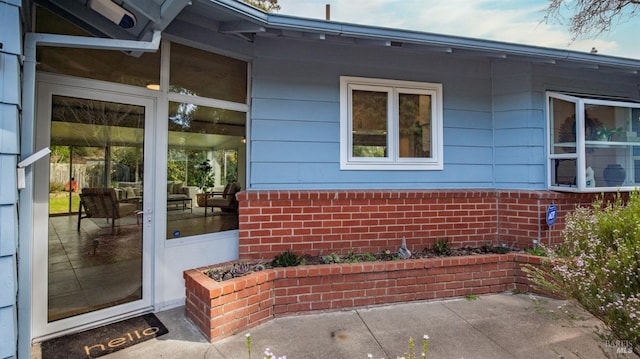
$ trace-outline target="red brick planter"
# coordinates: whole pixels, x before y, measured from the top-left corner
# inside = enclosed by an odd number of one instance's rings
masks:
[[[261,324],[275,317],[322,311],[333,311],[393,303],[502,292],[514,289],[530,291],[528,282],[520,267],[525,264],[541,264],[542,257],[511,253],[502,255],[495,254],[380,262],[367,262],[352,264],[315,265],[270,269],[222,282],[217,282],[207,277],[203,272],[210,268],[202,268],[185,271],[184,276],[186,287],[186,315],[211,342],[215,341]]]

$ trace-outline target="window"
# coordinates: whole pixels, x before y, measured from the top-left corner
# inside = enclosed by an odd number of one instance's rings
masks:
[[[167,240],[239,229],[236,197],[225,194],[232,188],[244,188],[245,177],[244,173],[247,111],[248,64],[242,61],[180,44],[164,42],[164,49],[170,49],[168,86],[164,86],[168,91],[167,215]]]
[[[565,191],[596,192],[608,191],[631,190],[640,185],[640,138],[638,134],[640,127],[640,103],[618,101],[609,99],[553,93],[548,93],[547,109],[549,128],[549,161],[548,180],[550,189]]]
[[[342,76],[341,81],[341,170],[439,170],[443,169],[442,118],[442,84],[349,77]]]

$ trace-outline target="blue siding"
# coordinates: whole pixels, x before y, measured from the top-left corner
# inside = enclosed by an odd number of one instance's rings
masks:
[[[634,97],[634,85],[637,81],[630,75],[583,69],[557,64],[536,64],[524,61],[495,60],[479,57],[465,57],[392,48],[290,40],[275,38],[259,38],[255,46],[252,77],[251,175],[249,188],[258,189],[283,188],[335,188],[346,189],[389,188],[469,188],[546,189],[547,183],[545,92],[550,90],[583,92]],[[340,171],[339,166],[340,135],[339,130],[339,79],[341,75],[441,83],[443,87],[444,145],[444,169],[440,171]]]
[[[486,60],[453,58],[448,56],[419,53],[407,53],[394,49],[358,47],[260,38],[252,68],[251,153],[251,170],[250,189],[279,188],[493,188],[493,140],[491,106],[490,62]],[[341,75],[443,83],[444,97],[444,121],[445,167],[443,171],[341,171],[339,167],[340,125],[339,110],[339,79]]]
[[[17,227],[17,196],[16,169],[19,141],[18,111],[20,98],[20,71],[19,58],[21,54],[20,7],[20,1],[0,1],[0,41],[3,45],[0,51],[0,173],[4,173],[0,178],[0,227],[2,231],[0,235],[0,358],[13,358],[17,356],[18,321],[17,316],[17,242],[18,238]]]

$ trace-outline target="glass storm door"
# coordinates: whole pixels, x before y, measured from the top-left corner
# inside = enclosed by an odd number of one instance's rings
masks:
[[[152,228],[150,185],[152,170],[144,163],[145,155],[152,151],[145,138],[153,113],[153,99],[126,94],[87,89],[71,85],[57,85],[40,82],[38,89],[37,143],[42,147],[50,147],[50,159],[37,165],[35,177],[34,252],[42,260],[34,259],[34,315],[36,335],[48,335],[80,327],[95,325],[124,317],[148,309],[151,304],[150,258],[152,253],[150,235]]]

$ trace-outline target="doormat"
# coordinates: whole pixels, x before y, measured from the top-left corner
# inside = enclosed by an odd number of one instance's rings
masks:
[[[147,314],[142,316],[129,319],[94,329],[49,340],[42,343],[41,347],[42,359],[96,358],[134,345],[142,342],[165,334],[169,332],[160,320],[153,314]]]

